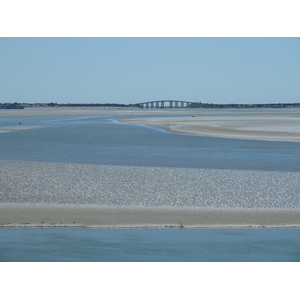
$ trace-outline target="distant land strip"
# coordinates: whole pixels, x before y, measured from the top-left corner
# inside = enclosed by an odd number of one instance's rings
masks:
[[[61,104],[53,102],[47,103],[22,103],[14,102],[12,103],[0,103],[0,109],[21,109],[37,107],[111,107],[134,108],[141,108],[138,103],[136,104],[129,104],[107,103],[67,103]],[[300,103],[277,103],[255,104],[219,104],[196,102],[191,102],[183,108],[215,108],[219,109],[226,108],[295,108],[300,107]],[[151,107],[151,109],[163,109],[161,108]],[[180,107],[170,107],[177,109]],[[169,101],[178,101],[176,100],[166,100]],[[167,105],[163,108],[169,108]],[[148,103],[155,102],[156,101],[151,101]],[[160,101],[167,101],[165,100],[157,100]]]

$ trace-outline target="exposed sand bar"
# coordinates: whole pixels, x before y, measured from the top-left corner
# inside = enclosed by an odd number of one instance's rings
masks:
[[[2,133],[18,130],[26,130],[36,128],[39,126],[23,126],[21,127],[6,127],[8,128],[3,127],[1,128],[0,126],[0,133]]]
[[[161,117],[149,118],[134,118],[119,119],[119,120],[127,123],[145,125],[167,130],[180,133],[193,135],[217,137],[228,138],[249,139],[275,141],[300,142],[300,115],[293,115],[283,116],[285,115],[249,116],[246,115],[242,116],[238,115],[234,116],[226,116],[219,114],[220,115],[208,116],[171,117],[165,118]]]
[[[152,227],[175,226],[183,227],[232,226],[300,226],[300,203],[299,199],[300,191],[300,173],[290,172],[265,172],[222,170],[211,170],[112,166],[21,162],[0,161],[0,226],[30,226],[37,225],[41,226],[54,225],[112,227]]]
[[[204,228],[218,227],[220,228],[233,227],[299,227],[300,209],[293,210],[289,209],[278,210],[272,209],[220,209],[198,208],[178,208],[162,207],[158,208],[144,207],[111,207],[96,205],[72,205],[22,204],[2,203],[0,206],[0,218],[1,222],[0,227],[76,227],[117,228]]]

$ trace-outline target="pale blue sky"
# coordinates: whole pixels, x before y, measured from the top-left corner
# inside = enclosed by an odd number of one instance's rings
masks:
[[[0,102],[15,102],[99,103],[122,103],[127,104],[145,101],[164,100],[182,100],[209,103],[279,103],[300,102],[300,38],[0,38]]]

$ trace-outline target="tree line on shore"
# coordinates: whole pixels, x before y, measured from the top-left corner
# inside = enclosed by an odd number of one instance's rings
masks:
[[[295,107],[300,107],[300,103],[279,103],[259,104],[212,104],[197,102],[193,102],[187,107],[192,108],[276,108]]]
[[[15,102],[11,103],[0,103],[0,109],[21,109],[33,107],[121,107],[132,107],[139,108],[134,104],[128,104],[106,103],[72,103],[60,104],[52,102],[48,103],[22,103]],[[225,108],[275,108],[300,107],[300,103],[281,103],[259,104],[213,104],[198,102],[194,102],[190,104],[185,108],[216,108],[220,109]]]
[[[12,103],[0,103],[0,109],[21,109],[33,107],[132,107],[136,105],[129,104],[129,105],[125,104],[109,103],[103,103],[105,104],[99,103],[72,103],[60,104],[52,102],[48,103],[21,103],[16,102]]]

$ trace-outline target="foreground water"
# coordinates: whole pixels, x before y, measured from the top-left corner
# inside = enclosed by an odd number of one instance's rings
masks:
[[[63,262],[67,261],[76,262],[81,261],[104,262],[121,262],[125,261],[138,262],[163,262],[241,262],[250,261],[265,262],[291,262],[300,261],[300,229],[235,229],[227,230],[223,229],[181,230],[174,229],[164,230],[160,229],[156,230],[96,230],[74,229],[37,229],[33,230],[19,229],[10,229],[8,230],[0,230],[0,261],[27,261],[31,262],[40,261],[59,261]]]
[[[160,167],[203,169],[293,172],[300,173],[300,143],[273,142],[188,136],[142,126],[127,125],[113,120],[119,116],[1,116],[1,127],[32,126],[32,129],[6,132],[0,134],[0,160],[68,163],[102,165]],[[7,261],[300,261],[300,229],[237,230],[98,230],[59,229],[0,229],[0,261]]]

